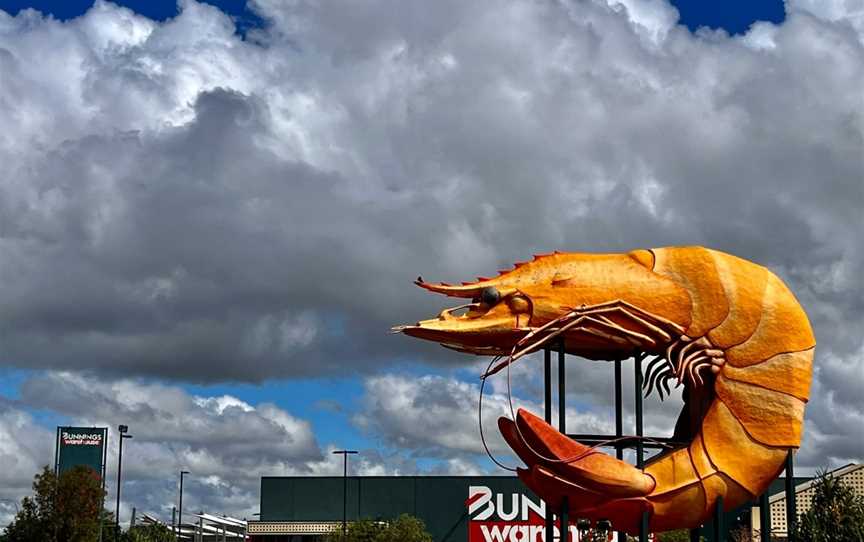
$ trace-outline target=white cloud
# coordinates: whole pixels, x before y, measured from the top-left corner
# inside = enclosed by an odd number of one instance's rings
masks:
[[[53,438],[21,406],[56,413],[85,426],[105,426],[110,427],[108,463],[108,501],[114,500],[118,443],[113,429],[118,419],[128,424],[134,437],[124,448],[124,518],[128,519],[132,506],[167,517],[176,499],[177,474],[182,468],[191,471],[184,500],[192,510],[204,509],[250,517],[256,509],[261,475],[337,473],[339,467],[319,445],[310,423],[268,403],[253,405],[229,395],[207,397],[191,395],[179,387],[125,380],[108,381],[72,373],[49,373],[26,380],[21,387],[21,405],[4,410],[0,419],[0,450],[5,465],[17,466],[3,471],[1,484],[10,498],[19,498],[27,492],[39,465],[51,463]]]
[[[16,505],[21,496],[30,492],[34,474],[40,471],[43,466],[53,464],[53,432],[38,426],[32,416],[0,398],[0,463],[3,467],[0,473],[0,525],[6,525],[16,512]]]
[[[483,459],[484,451],[478,422],[479,386],[452,378],[435,376],[409,377],[390,374],[368,378],[365,383],[363,411],[355,416],[354,422],[360,428],[381,439],[387,445],[404,450],[418,457],[446,458],[450,468],[473,463],[472,471],[477,469],[476,460],[481,459],[484,466],[490,464]],[[505,464],[514,465],[516,460],[498,432],[497,421],[499,417],[511,417],[510,402],[506,393],[493,391],[488,388],[484,391],[483,412],[483,431],[489,450],[500,457]],[[609,418],[592,412],[567,409],[567,423],[570,428],[578,427],[580,432],[614,434],[614,426]],[[542,405],[513,396],[513,412],[523,407],[542,416]]]
[[[842,24],[849,23],[864,39],[864,1],[860,0],[786,0],[786,12],[804,12],[825,20]]]
[[[337,447],[331,443],[320,446],[310,423],[270,403],[251,404],[231,395],[200,396],[190,394],[179,387],[127,379],[109,380],[67,372],[51,372],[25,380],[20,389],[21,401],[0,403],[0,459],[7,468],[0,472],[0,498],[13,500],[0,503],[0,525],[9,520],[14,512],[14,502],[29,493],[33,475],[53,460],[53,434],[30,414],[33,410],[61,416],[75,425],[109,427],[107,482],[107,503],[115,499],[117,454],[116,421],[123,420],[134,437],[124,445],[123,490],[121,518],[128,521],[132,507],[168,519],[176,502],[179,470],[191,471],[184,486],[184,510],[202,510],[250,518],[258,509],[258,494],[261,476],[298,475],[342,475],[342,459],[330,453]],[[428,473],[459,474],[488,471],[488,464],[464,451],[477,451],[469,429],[465,435],[452,431],[455,436],[434,449],[409,450],[404,446],[362,449],[360,455],[351,458],[351,473],[368,476]],[[405,419],[404,425],[383,429],[388,420],[380,416],[396,414],[376,410],[365,413],[363,426],[377,442],[391,442],[399,431],[424,423],[419,419]],[[446,379],[420,379],[454,389],[454,400],[470,403],[477,388]],[[374,404],[381,379],[368,384],[363,404]],[[402,413],[402,417],[423,416],[416,408]],[[383,382],[400,383],[400,377],[384,376]],[[417,434],[410,431],[395,440],[413,439]],[[406,394],[411,394],[409,381],[401,384]],[[418,459],[429,459],[427,466],[419,467]],[[492,398],[500,408],[501,397]]]
[[[16,466],[0,474],[0,498],[17,499],[28,493],[33,474],[53,457],[51,433],[22,408],[58,413],[82,425],[110,426],[119,418],[129,424],[135,439],[124,448],[124,481],[123,518],[128,518],[132,507],[167,517],[177,497],[176,476],[180,469],[191,470],[185,499],[187,510],[203,510],[249,517],[257,508],[261,475],[341,475],[342,459],[332,454],[335,444],[318,445],[311,424],[270,403],[251,404],[230,395],[194,396],[177,387],[126,380],[109,381],[70,373],[50,373],[24,381],[19,404],[5,404],[0,411],[0,459]],[[479,386],[450,377],[385,374],[365,379],[364,394],[352,423],[376,443],[351,460],[351,473],[370,476],[418,474],[505,474],[486,458],[479,435],[478,414]],[[858,405],[840,401],[844,386],[856,390],[857,365],[832,357],[819,371],[833,371],[832,376],[823,378],[834,390],[815,385],[813,397],[825,396],[809,408],[806,436],[796,467],[803,472],[861,459],[864,414]],[[609,364],[583,361],[570,357],[569,362],[567,427],[570,432],[614,434]],[[484,397],[483,424],[489,449],[501,463],[513,467],[520,465],[500,436],[496,424],[498,416],[511,416],[504,375],[492,379]],[[537,402],[539,377],[535,360],[527,358],[513,370],[514,406],[542,414],[542,403]],[[661,405],[653,396],[646,401],[645,432],[652,436],[670,436],[681,405],[678,393]],[[624,365],[625,433],[633,432],[632,367]],[[114,498],[117,439],[109,439],[108,501]],[[0,502],[0,512],[11,516],[14,505]]]
[[[661,42],[678,21],[679,15],[676,8],[663,0],[606,0],[607,4],[614,10],[624,9],[628,20],[633,25],[635,30],[656,44]]]
[[[753,24],[747,33],[740,38],[743,43],[755,49],[770,50],[776,48],[776,43],[775,38],[778,30],[777,26],[771,23],[762,21]]]

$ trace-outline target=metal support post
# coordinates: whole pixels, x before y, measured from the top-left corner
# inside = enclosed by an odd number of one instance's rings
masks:
[[[760,529],[760,542],[770,542],[771,538],[771,517],[769,497],[768,491],[767,491],[761,495],[759,500],[760,506],[759,505]]]
[[[615,387],[614,391],[615,411],[615,434],[617,440],[623,436],[623,396],[622,383],[621,360],[614,360],[614,383]],[[616,443],[616,458],[623,461],[623,447],[621,441],[619,440]],[[623,542],[627,540],[626,532],[618,531],[617,536],[618,540]]]
[[[544,355],[544,416],[546,423],[551,425],[552,421],[552,408],[551,359],[551,350],[548,346],[543,349]],[[548,502],[545,505],[545,524],[546,542],[553,542],[554,536],[554,516],[551,507]]]
[[[188,471],[181,471],[180,474],[179,500],[178,517],[178,531],[182,531],[182,523],[183,515],[182,517],[183,507],[183,486],[184,476],[190,472]]]
[[[726,536],[724,521],[724,512],[723,497],[722,495],[718,497],[715,506],[715,515],[713,524],[714,530],[714,542],[725,542]]]
[[[790,449],[787,454],[786,463],[786,472],[785,487],[787,538],[787,542],[794,542],[796,539],[795,533],[797,525],[797,517],[796,500],[794,476],[794,461],[793,451]]]
[[[546,347],[544,349],[544,416],[546,423],[551,424],[552,422],[552,406],[551,361],[551,352],[550,348]]]
[[[615,360],[614,364],[615,400],[615,416],[616,438],[620,439],[623,435],[623,409],[622,386],[621,360]],[[620,440],[616,442],[616,459],[623,459],[623,447]]]
[[[643,410],[642,383],[643,377],[641,365],[644,356],[637,352],[634,355],[634,386],[635,392],[634,396],[636,432],[637,438],[636,456],[637,468],[641,469],[644,468],[644,448],[642,439],[643,433]],[[643,512],[640,519],[639,542],[648,542],[648,516],[647,512]]]
[[[558,407],[559,431],[566,436],[566,402],[565,379],[565,344],[563,339],[559,342],[558,349]],[[569,504],[566,495],[562,500],[559,516],[560,528],[560,542],[569,542]]]
[[[343,504],[342,527],[342,539],[344,540],[347,535],[347,458],[348,456],[346,452],[343,457],[344,457],[343,466]]]
[[[634,357],[634,385],[635,391],[634,398],[636,433],[637,437],[636,452],[637,468],[644,468],[644,445],[641,438],[643,435],[643,409],[642,386],[643,375],[641,369],[641,362],[643,358],[637,353]]]
[[[565,344],[562,338],[559,344],[558,353],[558,406],[559,430],[561,434],[566,435],[566,402],[565,379]]]
[[[546,535],[544,539],[547,542],[553,542],[554,540],[555,520],[553,512],[550,506],[546,502],[545,513],[545,531]]]
[[[559,538],[560,542],[570,542],[569,531],[569,504],[568,499],[566,496],[562,498],[560,514],[559,513],[560,525],[560,534]]]

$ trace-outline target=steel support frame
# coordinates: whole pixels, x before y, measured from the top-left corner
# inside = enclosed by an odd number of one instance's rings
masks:
[[[566,397],[565,348],[563,340],[557,345],[558,359],[557,367],[558,373],[558,427],[561,434],[566,434]],[[545,347],[544,352],[544,418],[548,424],[552,425],[552,378],[551,347]],[[558,503],[559,537],[560,542],[570,542],[569,531],[569,506],[566,496],[562,502]],[[545,530],[548,542],[552,542],[554,538],[555,521],[550,503],[546,503],[545,510]]]
[[[564,341],[557,343],[558,361],[558,427],[562,434],[587,445],[615,440],[615,458],[624,459],[624,449],[636,448],[636,465],[640,468],[645,467],[645,448],[658,448],[686,444],[669,438],[651,437],[651,444],[643,441],[642,377],[642,363],[645,355],[634,353],[634,406],[636,421],[636,435],[624,439],[624,416],[621,360],[615,360],[615,435],[571,434],[566,433],[566,421],[565,358]],[[794,542],[797,519],[795,493],[794,453],[791,449],[786,457],[786,479],[785,484],[787,537],[790,542]],[[543,371],[544,411],[546,423],[552,426],[552,346],[543,348]],[[771,510],[767,492],[759,497],[760,534],[761,542],[771,542]],[[715,541],[722,542],[726,539],[723,511],[723,499],[717,503],[714,517],[712,521]],[[562,503],[561,526],[561,540],[569,540],[569,533],[565,533],[565,527],[569,522],[569,511],[566,502]],[[644,513],[641,518],[639,537],[640,542],[648,540],[648,514]],[[555,522],[547,503],[546,532],[553,533]],[[700,539],[700,528],[690,530],[690,540],[696,542]],[[624,532],[618,531],[618,540],[626,540]]]
[[[794,472],[794,454],[793,450],[789,450],[787,454],[785,465],[785,476],[784,485],[786,509],[786,522],[787,530],[786,539],[790,542],[794,542],[796,538],[797,514]],[[772,538],[771,514],[770,507],[769,494],[767,491],[759,497],[759,509],[760,521],[759,540],[762,542],[770,542]]]
[[[635,434],[626,439],[623,429],[623,403],[622,360],[614,360],[615,435],[581,434],[566,434],[566,393],[565,384],[566,355],[563,340],[556,345],[543,347],[544,365],[544,420],[553,425],[552,354],[553,347],[558,353],[558,421],[559,431],[571,438],[588,445],[615,440],[616,458],[623,459],[623,449],[635,449],[637,467],[645,468],[645,449],[687,444],[663,437],[650,437],[652,442],[645,442],[642,387],[643,381],[642,365],[645,355],[638,352],[634,353],[634,396]],[[794,525],[794,479],[792,475],[792,453],[790,452],[786,466],[787,524]],[[558,542],[570,542],[569,525],[570,519],[566,499],[558,505],[559,533]],[[724,542],[725,534],[722,499],[717,502],[712,524],[716,542]],[[648,542],[649,516],[645,511],[640,519],[639,542]],[[546,503],[546,533],[554,533],[555,523],[551,503]],[[766,493],[759,501],[763,519],[767,511],[768,499]],[[691,530],[690,537],[691,541],[699,541],[699,528]],[[626,540],[626,534],[618,530],[618,540]],[[556,538],[552,535],[547,538],[547,542],[553,542]],[[770,518],[766,524],[770,533]],[[762,529],[766,528],[764,519]]]

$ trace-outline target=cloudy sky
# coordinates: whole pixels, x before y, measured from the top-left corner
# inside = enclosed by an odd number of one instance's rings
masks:
[[[772,14],[734,12],[718,23],[661,0],[361,0],[349,2],[254,0],[214,5],[185,0],[143,13],[103,1],[54,12],[38,2],[0,2],[0,465],[0,525],[6,522],[40,466],[52,462],[55,425],[129,425],[134,438],[124,449],[124,521],[133,507],[169,518],[180,469],[191,470],[184,508],[253,517],[261,475],[341,473],[335,447],[359,448],[354,473],[504,473],[484,458],[477,430],[478,360],[388,333],[390,325],[432,316],[448,302],[414,288],[412,279],[468,280],[548,250],[621,251],[642,247],[701,243],[768,265],[790,284],[810,315],[818,340],[814,384],[798,466],[805,470],[864,460],[864,289],[864,1],[789,0]],[[569,427],[584,433],[611,430],[609,365],[575,360],[569,370]],[[505,383],[493,381],[483,415],[493,450],[512,463],[495,434],[494,418],[508,410]],[[514,373],[516,403],[539,410],[536,360],[525,360]],[[669,433],[680,403],[650,401],[649,425],[654,434]],[[112,432],[108,488],[115,478],[116,434]]]

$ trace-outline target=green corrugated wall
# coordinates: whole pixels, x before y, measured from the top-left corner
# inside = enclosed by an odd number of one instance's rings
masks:
[[[535,497],[514,477],[493,477],[408,476],[404,477],[349,477],[347,481],[347,517],[349,521],[360,518],[387,519],[406,513],[421,518],[436,542],[467,542],[467,509],[465,503],[470,485],[484,485],[496,492],[508,493],[519,492]],[[261,521],[338,521],[342,519],[343,495],[343,479],[339,477],[263,477],[261,483]]]
[[[406,476],[402,477],[348,477],[347,482],[347,519],[351,521],[359,518],[390,519],[404,513],[410,514],[423,520],[436,542],[467,542],[467,509],[465,504],[469,486],[487,486],[495,493],[522,493],[538,500],[516,477],[496,477]],[[342,520],[343,494],[343,477],[263,477],[261,483],[261,521],[338,521]],[[731,528],[739,517],[748,512],[750,503],[726,514],[725,525]],[[782,479],[774,482],[771,487],[772,491],[783,491]],[[702,531],[711,541],[710,527]],[[798,484],[807,479],[795,479]]]

